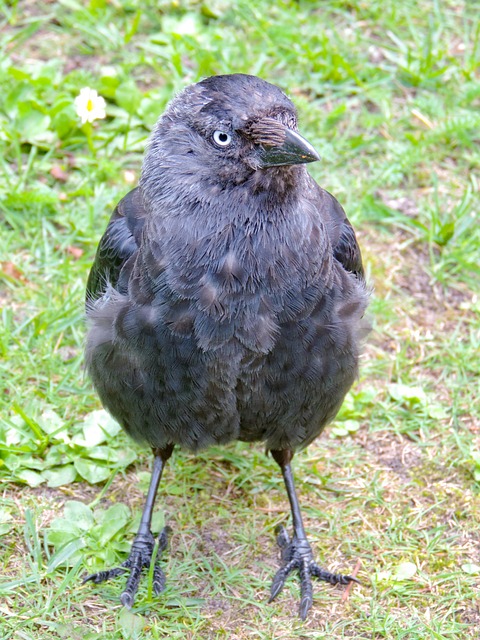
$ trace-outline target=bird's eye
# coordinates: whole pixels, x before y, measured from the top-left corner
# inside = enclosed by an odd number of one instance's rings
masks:
[[[231,144],[232,138],[232,137],[229,133],[222,131],[217,130],[213,134],[213,139],[216,145],[220,146],[221,147],[225,147]]]

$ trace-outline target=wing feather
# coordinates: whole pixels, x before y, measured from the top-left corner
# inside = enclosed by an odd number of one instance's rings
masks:
[[[131,191],[118,203],[113,212],[105,232],[100,241],[92,268],[90,272],[87,284],[87,302],[91,302],[102,296],[108,286],[118,287],[122,269],[126,268],[127,263],[140,247],[141,235],[146,216],[146,212],[142,200],[141,192],[137,187]],[[122,281],[128,281],[128,279],[122,277]]]

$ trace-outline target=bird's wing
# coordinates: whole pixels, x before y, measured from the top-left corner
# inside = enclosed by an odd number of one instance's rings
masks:
[[[93,265],[89,275],[87,286],[87,303],[99,298],[105,291],[108,285],[117,286],[122,269],[130,258],[138,249],[146,215],[140,191],[137,187],[128,193],[118,204],[113,212],[105,232],[99,244]]]
[[[356,237],[355,232],[346,215],[343,209],[336,200],[332,197],[334,204],[334,209],[339,209],[338,216],[339,230],[337,242],[333,246],[334,257],[341,263],[346,270],[353,273],[363,279],[364,277],[364,271],[361,253]]]
[[[339,261],[345,269],[363,280],[364,272],[361,253],[354,230],[347,217],[344,210],[335,198],[328,192],[320,188],[312,178],[313,202],[319,211],[328,233],[332,247],[335,259]]]

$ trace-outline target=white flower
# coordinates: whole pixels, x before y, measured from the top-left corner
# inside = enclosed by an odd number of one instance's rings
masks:
[[[104,119],[106,116],[106,103],[103,97],[99,96],[96,90],[86,87],[80,90],[80,94],[76,97],[74,102],[77,114],[81,119],[82,124],[88,122],[92,122],[97,119]]]

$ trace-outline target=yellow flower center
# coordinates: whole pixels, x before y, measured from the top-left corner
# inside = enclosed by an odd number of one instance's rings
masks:
[[[92,100],[90,98],[87,102],[86,107],[87,111],[93,111],[94,107],[94,104]]]

